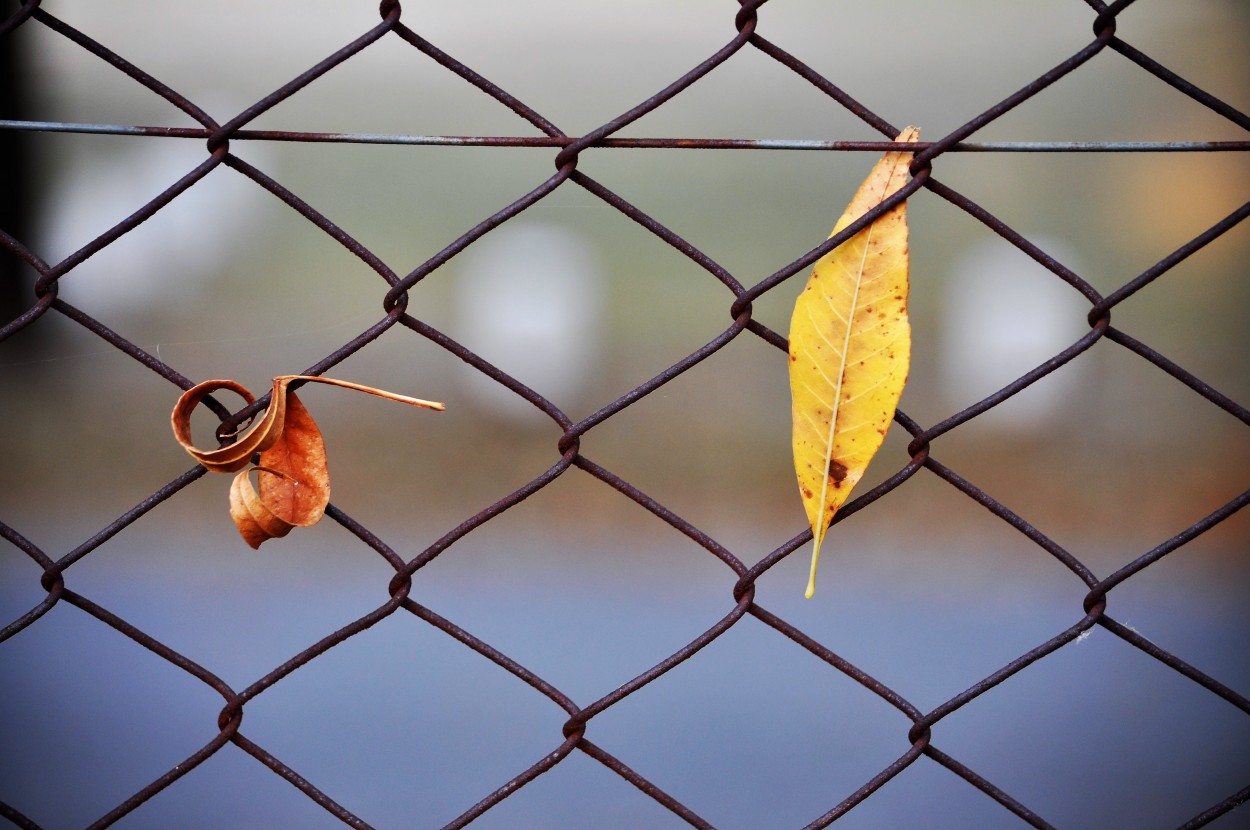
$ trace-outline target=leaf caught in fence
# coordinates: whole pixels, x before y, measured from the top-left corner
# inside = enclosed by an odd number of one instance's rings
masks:
[[[286,392],[285,413],[281,432],[270,446],[260,453],[258,471],[259,493],[249,479],[250,469],[239,472],[232,483],[230,491],[230,514],[244,539],[254,549],[268,539],[284,536],[295,526],[311,526],[320,520],[329,501],[330,486],[324,439],[313,418],[294,392]]]
[[[800,492],[813,532],[814,545],[806,597],[813,596],[819,555],[828,526],[882,444],[907,378],[910,355],[910,327],[907,315],[909,253],[905,201],[884,214],[818,261],[794,308],[789,337],[789,355],[792,402],[794,460]],[[912,153],[890,150],[875,166],[832,231],[836,234],[905,185]],[[916,142],[920,131],[910,126],[897,137],[896,142]]]
[[[426,401],[344,381],[321,377],[296,375],[274,377],[269,405],[263,415],[233,444],[215,450],[203,451],[193,445],[190,433],[191,412],[207,395],[224,388],[239,394],[249,405],[256,400],[247,389],[232,380],[208,380],[186,391],[176,403],[171,418],[175,438],[203,467],[216,472],[239,472],[230,486],[230,515],[245,540],[253,549],[269,539],[284,536],[295,526],[311,526],[320,520],[329,501],[330,487],[324,440],[313,418],[289,386],[293,381],[309,381],[329,384],[377,395],[391,400],[440,411],[444,409],[443,403]],[[259,488],[252,487],[247,466],[259,451]]]

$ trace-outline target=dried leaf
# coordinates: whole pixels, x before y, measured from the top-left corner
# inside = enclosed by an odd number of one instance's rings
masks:
[[[230,515],[240,533],[249,546],[256,550],[265,540],[285,536],[295,525],[280,518],[264,503],[249,479],[250,472],[256,471],[265,476],[266,470],[258,466],[238,473],[232,482],[229,494]]]
[[[238,472],[230,487],[230,514],[245,541],[254,548],[271,538],[283,537],[295,526],[310,526],[319,521],[329,500],[330,487],[324,440],[312,416],[288,385],[295,381],[313,381],[344,387],[408,404],[442,411],[444,405],[344,381],[312,376],[281,376],[274,378],[270,403],[264,414],[232,445],[208,452],[195,448],[190,437],[191,412],[209,394],[222,388],[236,392],[250,404],[256,400],[246,388],[230,380],[209,380],[183,393],[170,416],[175,436],[182,446],[203,466],[215,472]],[[259,451],[259,489],[252,486],[246,466]]]
[[[245,541],[254,549],[268,539],[284,536],[295,526],[312,526],[322,517],[330,496],[329,474],[323,437],[313,418],[294,392],[287,391],[283,428],[275,441],[260,454],[259,475],[259,492],[252,486],[247,469],[236,476],[230,489],[230,513]]]
[[[793,425],[793,453],[800,492],[813,532],[814,546],[806,597],[813,596],[818,559],[827,528],[883,442],[907,378],[910,355],[910,327],[907,315],[908,279],[908,234],[904,201],[818,261],[805,288],[796,302],[790,328],[789,351]],[[877,163],[834,228],[834,235],[903,186],[907,180],[912,153],[891,150]],[[920,131],[910,126],[895,139],[899,142],[916,142]]]
[[[330,491],[329,476],[324,439],[313,418],[294,392],[288,392],[284,428],[276,441],[260,455],[259,467],[267,471],[259,476],[259,498],[279,518],[293,525],[310,526],[320,519],[329,500]]]
[[[275,437],[275,426],[280,433],[285,409],[285,394],[275,394],[269,406],[260,420],[255,422],[236,442],[226,447],[207,451],[197,449],[192,443],[190,423],[192,413],[204,398],[219,389],[229,389],[242,397],[250,405],[256,398],[243,386],[231,380],[208,380],[183,393],[176,404],[171,417],[175,437],[188,453],[207,469],[216,472],[237,472],[248,465],[254,453],[267,448]],[[277,389],[277,379],[275,379],[275,393]]]

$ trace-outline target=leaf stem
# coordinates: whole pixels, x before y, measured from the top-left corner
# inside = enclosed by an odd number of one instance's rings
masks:
[[[388,400],[438,411],[445,411],[445,404],[441,402],[423,400],[355,383],[319,376],[290,375],[280,377],[275,380],[297,380],[323,383],[372,394]]]

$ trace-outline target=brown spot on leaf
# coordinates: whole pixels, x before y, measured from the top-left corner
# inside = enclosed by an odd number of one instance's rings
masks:
[[[835,487],[840,487],[842,482],[847,477],[847,467],[839,461],[835,459],[830,459],[827,469],[827,473],[828,477]]]

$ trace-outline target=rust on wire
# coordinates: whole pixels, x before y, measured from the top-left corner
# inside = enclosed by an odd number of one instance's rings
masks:
[[[407,559],[361,522],[331,503],[325,513],[390,566],[385,600],[238,690],[148,632],[66,586],[66,574],[115,535],[203,476],[200,466],[179,475],[58,558],[40,549],[19,530],[0,521],[0,537],[39,569],[42,599],[0,627],[0,643],[39,622],[58,603],[68,603],[221,696],[215,736],[103,814],[92,826],[105,828],[127,816],[230,744],[247,753],[347,827],[370,827],[349,804],[341,804],[242,730],[246,706],[328,651],[395,614],[417,618],[516,678],[566,713],[562,727],[527,765],[480,792],[447,827],[465,827],[576,753],[601,765],[691,827],[712,828],[707,817],[587,736],[596,718],[680,666],[749,616],[786,637],[817,661],[852,680],[902,716],[897,757],[850,792],[832,794],[807,827],[828,827],[880,792],[886,783],[923,758],[938,763],[1029,827],[1053,826],[993,780],[1002,771],[976,769],[935,744],[935,725],[1097,626],[1250,716],[1247,697],[1107,615],[1108,599],[1115,588],[1248,506],[1250,492],[1241,494],[1112,574],[1101,578],[1068,549],[943,461],[935,440],[990,411],[1096,346],[1111,344],[1139,357],[1250,427],[1250,410],[1161,353],[1112,325],[1113,309],[1250,216],[1247,203],[1105,296],[989,210],[942,182],[933,165],[945,153],[1180,153],[1249,151],[1250,141],[972,142],[968,137],[1110,50],[1237,126],[1250,129],[1250,117],[1120,39],[1115,19],[1132,1],[1087,0],[1093,37],[1077,51],[945,136],[918,144],[909,185],[843,231],[753,285],[742,282],[703,251],[578,167],[581,152],[599,148],[878,152],[891,147],[897,127],[824,76],[758,33],[756,12],[766,0],[743,0],[725,11],[735,33],[722,46],[638,104],[580,136],[566,135],[552,120],[409,28],[398,1],[385,0],[376,25],[220,125],[200,107],[92,38],[28,0],[0,23],[0,38],[31,26],[77,46],[187,114],[199,127],[162,127],[19,120],[0,121],[0,129],[203,140],[208,154],[198,166],[122,221],[59,262],[46,262],[6,229],[0,227],[0,245],[36,272],[35,301],[11,320],[0,320],[0,340],[40,324],[50,314],[71,322],[180,390],[194,385],[190,379],[95,316],[57,296],[61,278],[126,235],[223,164],[266,190],[367,266],[376,277],[377,319],[300,374],[324,373],[398,326],[411,330],[532,405],[560,430],[549,468],[457,525]],[[752,318],[752,302],[794,277],[890,207],[921,190],[942,199],[1015,247],[1088,301],[1087,332],[1035,367],[967,408],[927,427],[900,409],[895,420],[912,438],[896,471],[841,509],[837,522],[869,507],[918,475],[930,475],[982,507],[1072,574],[1081,597],[1065,626],[928,712],[756,600],[755,582],[810,539],[810,529],[747,561],[653,496],[581,452],[581,438],[740,338],[755,338],[785,354],[786,337]],[[530,668],[420,603],[413,590],[416,573],[471,533],[574,469],[593,476],[701,548],[734,576],[720,617],[671,654],[594,701],[578,701]],[[563,186],[577,187],[688,259],[716,283],[730,320],[717,336],[580,420],[408,310],[408,293],[445,262]],[[301,142],[536,149],[551,152],[555,173],[405,274],[395,273],[371,250],[277,180],[230,153],[233,141]],[[346,61],[384,39],[417,50],[531,124],[538,136],[399,135],[261,130],[247,125]],[[861,120],[880,141],[737,138],[628,138],[615,135],[745,49],[771,60]],[[1204,807],[1183,826],[1203,827],[1250,799],[1249,786]],[[264,398],[235,413],[211,398],[204,402],[228,432],[266,406]],[[40,827],[23,813],[0,784],[0,817],[16,828]]]

